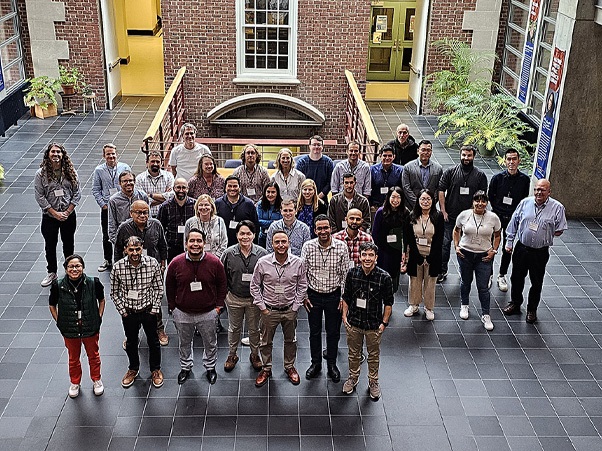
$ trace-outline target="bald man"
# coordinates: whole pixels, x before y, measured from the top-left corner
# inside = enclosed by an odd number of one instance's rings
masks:
[[[546,265],[549,258],[549,248],[553,243],[554,236],[559,236],[568,228],[564,206],[559,202],[551,197],[551,186],[549,180],[541,179],[536,182],[534,189],[534,196],[523,199],[518,205],[510,220],[506,231],[507,237],[505,251],[512,253],[511,300],[507,306],[503,308],[503,314],[508,315],[520,314],[520,307],[523,302],[523,290],[526,276],[529,275],[531,283],[528,297],[526,322],[533,325],[537,320],[537,310],[540,300]]]
[[[342,230],[334,234],[333,238],[343,241],[347,245],[349,253],[349,258],[353,263],[354,267],[360,264],[360,253],[359,248],[362,243],[367,242],[373,242],[372,236],[368,233],[360,229],[363,222],[362,212],[356,208],[352,208],[347,213],[345,221],[345,229]]]
[[[402,166],[417,158],[418,145],[413,137],[410,135],[409,128],[406,124],[402,123],[396,127],[396,138],[388,142],[386,146],[392,146],[395,151],[395,158],[394,163]]]

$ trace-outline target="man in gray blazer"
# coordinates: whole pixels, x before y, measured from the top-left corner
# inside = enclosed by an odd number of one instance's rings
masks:
[[[402,173],[402,187],[405,195],[406,205],[410,210],[414,207],[417,197],[422,189],[429,189],[434,195],[436,200],[438,197],[438,184],[443,172],[442,166],[431,159],[432,151],[432,145],[430,141],[426,140],[422,140],[419,144],[418,151],[418,158],[406,164]]]

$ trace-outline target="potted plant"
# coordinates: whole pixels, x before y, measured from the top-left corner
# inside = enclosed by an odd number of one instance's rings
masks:
[[[26,80],[30,85],[25,91],[24,104],[32,109],[32,115],[43,118],[57,115],[57,105],[56,93],[60,88],[60,83],[56,79],[44,75]]]
[[[75,93],[75,92],[83,81],[83,76],[76,67],[70,68],[67,66],[60,65],[59,68],[59,80],[63,94],[67,95],[71,95]]]

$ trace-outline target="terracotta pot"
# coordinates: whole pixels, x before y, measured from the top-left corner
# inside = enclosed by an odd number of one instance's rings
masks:
[[[64,95],[71,95],[75,93],[75,89],[73,84],[67,85],[63,85],[62,83],[61,87]]]

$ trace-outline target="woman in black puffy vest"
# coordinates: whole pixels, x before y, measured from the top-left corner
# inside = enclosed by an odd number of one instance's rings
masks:
[[[87,276],[84,272],[85,265],[82,256],[75,254],[66,258],[63,265],[66,271],[66,276],[53,282],[51,286],[49,301],[50,311],[63,337],[69,356],[69,371],[71,383],[68,393],[72,399],[79,395],[82,373],[80,358],[82,343],[87,353],[90,369],[90,376],[93,382],[93,393],[99,397],[104,391],[100,370],[101,364],[99,352],[99,333],[101,321],[105,306],[104,287],[98,278]]]

